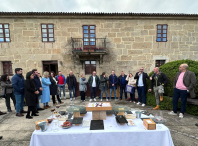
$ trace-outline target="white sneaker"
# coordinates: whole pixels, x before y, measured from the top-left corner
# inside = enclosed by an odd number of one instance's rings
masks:
[[[69,99],[72,101],[72,98]]]
[[[181,112],[179,115],[179,118],[183,118],[184,116]]]
[[[75,98],[72,99],[75,101]]]
[[[59,97],[60,99],[62,98],[60,97]]]
[[[142,106],[144,107],[145,105],[143,102]]]
[[[178,115],[172,111],[167,114],[171,115]]]
[[[142,102],[138,102],[137,105],[140,105],[141,103]]]
[[[108,99],[105,100],[108,101]]]
[[[96,101],[96,98],[94,98],[94,101]]]
[[[102,99],[101,100],[102,102]]]
[[[66,99],[66,97],[63,98]]]
[[[88,100],[91,102],[92,102],[92,99]]]

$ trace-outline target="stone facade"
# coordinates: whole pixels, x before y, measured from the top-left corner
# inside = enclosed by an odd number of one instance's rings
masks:
[[[87,16],[81,17],[75,15],[66,17],[62,16],[55,16],[51,17],[47,16],[39,16],[35,17],[29,16],[4,16],[0,15],[0,23],[9,23],[11,42],[9,43],[0,43],[0,61],[11,61],[13,70],[17,67],[23,68],[25,73],[35,68],[37,68],[39,72],[43,73],[43,68],[42,61],[58,60],[58,70],[62,70],[63,74],[67,74],[71,70],[78,76],[86,71],[79,60],[75,58],[72,52],[71,38],[82,38],[83,34],[82,25],[96,25],[96,37],[103,38],[106,36],[107,40],[107,53],[103,58],[103,63],[101,64],[97,60],[96,68],[97,74],[101,74],[104,70],[109,75],[113,69],[118,76],[122,70],[127,73],[132,72],[133,74],[139,70],[139,68],[143,66],[148,73],[152,70],[155,65],[155,60],[159,60],[161,59],[166,60],[166,62],[183,59],[187,59],[198,60],[198,17],[192,18],[176,16],[169,18],[165,17],[149,16],[143,18],[140,16],[133,18],[132,16],[124,17],[106,16],[106,17],[98,15],[91,17]],[[43,43],[41,40],[41,23],[54,23],[54,30],[55,42],[51,43]],[[168,24],[167,38],[167,42],[156,42],[157,24]],[[0,70],[1,75],[3,72],[1,63]]]

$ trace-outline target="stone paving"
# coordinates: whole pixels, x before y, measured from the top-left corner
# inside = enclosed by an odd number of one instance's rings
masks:
[[[40,111],[39,116],[32,119],[26,119],[24,115],[24,117],[16,117],[15,115],[15,111],[12,112],[2,116],[0,116],[0,135],[4,137],[3,138],[0,142],[0,146],[27,146],[29,145],[32,133],[35,129],[35,125],[34,123],[35,121],[43,119],[51,115],[49,108],[48,110]],[[166,113],[170,112],[166,110],[162,110],[163,116],[167,121],[165,124],[170,130],[174,145],[179,146],[198,146],[198,127],[195,126],[195,123],[198,123],[198,117],[187,114],[184,115],[186,116],[182,119],[178,118],[178,116],[171,116]],[[122,101],[116,101],[116,103],[113,99],[112,104],[112,105],[116,104],[119,105],[123,105],[127,106],[131,108],[138,108],[142,110],[146,110],[151,113],[155,114],[158,113],[159,115],[159,110],[157,111],[153,110],[151,106],[147,106],[143,107],[139,105],[134,104],[124,100]],[[6,107],[5,104],[4,99],[0,99],[0,110],[4,112],[6,111]],[[68,105],[69,107],[70,100],[67,98],[66,100],[62,100],[66,103],[60,107],[60,110],[65,110]],[[88,97],[86,102],[81,103],[80,101],[80,97],[77,97],[77,99],[75,102],[76,105],[85,105],[88,101]],[[11,102],[12,108],[13,109],[14,109],[13,105]],[[25,110],[27,110],[27,107],[24,107]],[[52,105],[52,102],[50,102],[50,105]],[[69,97],[68,95],[67,93],[67,97]]]

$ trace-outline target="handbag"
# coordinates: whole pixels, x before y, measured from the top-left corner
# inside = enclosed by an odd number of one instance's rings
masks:
[[[1,99],[2,98],[6,98],[6,89],[5,87],[4,94],[0,94]]]
[[[163,94],[164,92],[164,88],[161,84],[158,89],[158,93]]]
[[[134,94],[135,87],[134,86],[126,85],[125,92],[132,94]]]

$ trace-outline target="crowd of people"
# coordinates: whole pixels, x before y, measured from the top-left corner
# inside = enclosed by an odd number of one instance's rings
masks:
[[[57,77],[53,71],[50,73],[45,71],[42,78],[38,72],[36,68],[26,74],[26,81],[24,78],[22,68],[15,68],[15,74],[10,80],[8,75],[1,75],[1,83],[3,96],[5,99],[6,106],[7,108],[7,112],[12,112],[10,104],[10,99],[12,99],[16,112],[16,117],[23,117],[26,112],[26,118],[31,119],[35,116],[39,116],[37,111],[44,110],[50,108],[49,101],[50,103],[50,94],[52,97],[53,105],[57,105],[55,98],[56,97],[59,104],[65,103],[61,101],[61,90],[63,90],[64,99],[66,99],[65,90],[65,85],[68,85],[70,100],[75,100],[75,92],[77,84],[77,80],[72,71],[71,70],[66,78],[59,70]],[[144,107],[146,104],[146,91],[150,92],[153,90],[156,100],[156,106],[154,110],[160,109],[160,101],[163,101],[164,86],[169,82],[167,76],[156,67],[153,69],[154,74],[150,77],[144,72],[144,68],[141,67],[134,77],[132,73],[130,73],[127,75],[122,71],[119,77],[116,76],[115,71],[112,71],[110,76],[108,78],[104,71],[100,77],[96,76],[96,71],[94,71],[87,81],[84,74],[81,74],[79,81],[79,89],[81,97],[81,102],[85,102],[85,97],[88,86],[87,85],[88,83],[91,93],[89,102],[96,101],[96,95],[97,89],[101,90],[101,101],[103,101],[103,93],[105,91],[106,101],[111,101],[111,97],[113,90],[114,92],[115,102],[117,99],[116,91],[119,84],[120,90],[120,96],[119,100],[122,100],[123,92],[126,100],[127,100],[127,92],[126,87],[129,86],[133,87],[133,89],[137,89],[138,95],[138,102],[136,103],[135,96],[135,90],[131,93],[130,91],[130,101],[139,105],[141,104]],[[181,107],[179,115],[180,118],[183,118],[186,108],[187,98],[189,94],[193,98],[195,97],[194,88],[196,84],[196,77],[194,73],[187,70],[189,65],[185,64],[181,64],[177,73],[174,79],[173,86],[174,90],[173,97],[173,110],[167,114],[172,115],[177,115],[177,107],[178,99],[181,98]],[[26,104],[28,107],[27,111],[24,110],[24,98]],[[148,90],[147,86],[147,80],[150,80],[151,84]],[[107,92],[108,88],[110,90],[109,99]],[[0,111],[0,115],[3,115],[7,113]],[[43,105],[43,108],[40,107],[40,101]],[[1,135],[0,139],[2,139]]]
[[[53,71],[49,73],[49,72],[44,71],[42,78],[36,69],[34,69],[26,74],[26,81],[22,73],[22,68],[15,68],[15,74],[10,80],[8,75],[1,75],[1,84],[5,99],[7,110],[8,112],[12,112],[10,104],[10,99],[12,99],[16,112],[16,116],[20,117],[25,116],[22,114],[27,113],[26,118],[31,120],[34,116],[38,116],[38,111],[50,108],[49,101],[50,103],[50,94],[52,97],[53,105],[57,105],[56,98],[59,104],[63,104],[61,97],[61,90],[63,90],[64,99],[66,99],[65,90],[65,85],[68,85],[70,100],[75,100],[75,92],[77,84],[77,80],[72,71],[70,71],[68,76],[64,76],[60,70],[57,76]],[[127,92],[126,87],[131,86],[135,89],[137,89],[138,95],[138,102],[136,103],[135,94],[135,90],[131,93],[130,91],[130,102],[135,103],[138,105],[142,105],[144,107],[146,104],[146,91],[152,92],[152,89],[155,94],[156,102],[156,106],[154,110],[160,109],[160,101],[163,101],[164,86],[169,82],[167,76],[156,67],[154,69],[154,74],[150,77],[144,72],[144,68],[141,67],[134,77],[132,73],[130,73],[127,75],[122,71],[119,77],[116,76],[115,71],[112,71],[110,76],[107,78],[105,71],[98,77],[95,70],[92,74],[87,81],[85,75],[81,74],[79,81],[79,89],[81,97],[81,102],[85,102],[85,95],[89,84],[89,87],[91,92],[89,102],[96,101],[96,93],[98,89],[101,91],[101,101],[103,101],[103,93],[105,91],[106,101],[111,101],[112,92],[114,92],[114,96],[115,102],[117,99],[116,91],[119,84],[120,91],[120,95],[119,100],[122,100],[123,92],[126,100],[127,100]],[[179,114],[179,118],[183,118],[186,107],[187,97],[189,93],[193,97],[195,96],[194,89],[196,82],[196,77],[194,73],[187,70],[188,66],[187,64],[180,64],[179,71],[176,75],[173,85],[174,85],[173,104],[173,111],[169,112],[170,115],[177,115],[177,105],[179,97],[181,97],[181,110]],[[24,99],[27,106],[28,106],[28,110],[24,112]],[[150,80],[151,84],[149,91],[147,85],[147,80]],[[107,90],[110,89],[110,93],[108,98]],[[39,103],[43,103],[43,108],[41,108]],[[0,116],[5,113],[0,112]]]

